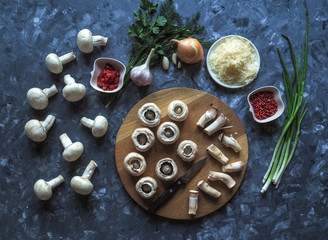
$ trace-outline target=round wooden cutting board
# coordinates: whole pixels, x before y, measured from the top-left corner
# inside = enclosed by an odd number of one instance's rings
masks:
[[[217,97],[198,90],[186,88],[171,88],[154,93],[146,97],[137,103],[130,111],[127,115],[120,128],[117,135],[115,149],[115,159],[118,172],[124,186],[129,195],[142,207],[147,210],[151,203],[159,197],[168,187],[170,183],[161,181],[155,174],[155,166],[158,161],[165,157],[170,157],[175,161],[178,167],[178,177],[182,176],[194,163],[208,155],[206,148],[212,143],[219,147],[226,156],[230,159],[229,162],[243,161],[246,165],[242,171],[228,174],[236,181],[236,185],[230,190],[220,181],[210,181],[206,179],[209,171],[221,171],[221,164],[216,160],[209,156],[204,166],[187,185],[182,186],[169,201],[164,204],[156,213],[157,215],[172,219],[191,219],[198,218],[213,212],[220,208],[229,201],[236,192],[242,181],[246,169],[248,158],[248,144],[246,132],[241,121],[232,109]],[[137,111],[144,104],[150,102],[154,103],[161,109],[162,113],[161,123],[165,121],[171,121],[167,115],[167,107],[172,100],[180,100],[187,104],[189,111],[188,118],[183,122],[177,124],[180,130],[180,136],[177,142],[171,145],[164,145],[157,140],[150,150],[141,154],[145,157],[147,164],[147,169],[141,176],[137,177],[130,176],[124,168],[123,161],[126,155],[131,152],[137,152],[131,139],[132,132],[137,128],[142,126],[138,118]],[[231,149],[224,146],[218,140],[218,132],[209,137],[196,123],[209,107],[212,102],[228,119],[228,124],[234,127],[224,130],[224,134],[228,135],[232,134],[242,147],[240,152],[236,153]],[[158,182],[158,190],[156,194],[152,199],[146,200],[140,197],[135,190],[135,184],[140,178],[147,176],[151,176]],[[179,143],[183,140],[193,140],[198,146],[198,153],[196,158],[193,162],[187,163],[182,161],[176,153]],[[208,195],[197,188],[197,183],[202,179],[206,180],[210,185],[218,190],[222,193],[220,197],[216,199]],[[195,216],[188,215],[189,190],[199,190],[198,210]],[[157,127],[151,129],[156,136]]]

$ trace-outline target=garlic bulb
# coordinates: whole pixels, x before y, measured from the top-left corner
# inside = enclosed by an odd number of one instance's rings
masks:
[[[131,79],[136,85],[141,86],[146,86],[151,84],[153,79],[153,76],[149,68],[150,63],[152,56],[155,51],[154,47],[150,52],[145,63],[139,66],[134,67],[131,71],[130,73],[130,77]]]

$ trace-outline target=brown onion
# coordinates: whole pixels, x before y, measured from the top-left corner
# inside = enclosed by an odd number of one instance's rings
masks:
[[[196,39],[191,37],[181,40],[171,39],[170,41],[170,45],[171,47],[175,47],[176,45],[178,56],[183,62],[190,64],[201,62],[204,58],[203,49],[201,43]]]

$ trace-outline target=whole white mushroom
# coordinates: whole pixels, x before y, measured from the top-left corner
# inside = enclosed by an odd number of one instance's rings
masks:
[[[63,88],[62,93],[63,95],[67,101],[71,102],[75,102],[80,100],[84,97],[86,93],[86,89],[84,85],[80,83],[76,83],[74,79],[75,78],[72,78],[70,74],[68,74],[64,76],[64,83],[67,85]]]
[[[101,137],[105,135],[108,129],[108,122],[106,118],[100,115],[98,115],[94,120],[84,117],[79,121],[86,127],[90,128],[92,131],[92,135],[95,137]]]
[[[92,159],[86,168],[82,176],[75,176],[71,179],[71,183],[70,183],[73,190],[77,193],[83,195],[87,195],[91,193],[93,189],[93,185],[90,181],[91,178],[94,172],[97,167],[97,165]]]
[[[42,90],[39,88],[34,87],[34,88],[29,89],[26,96],[27,100],[27,101],[31,107],[37,110],[41,110],[45,109],[48,105],[49,101],[48,102],[48,98],[56,94],[58,91],[55,85],[53,84],[50,88],[46,88]]]
[[[80,31],[77,36],[77,45],[81,52],[86,53],[91,53],[93,50],[94,46],[105,46],[107,43],[108,38],[106,37],[101,36],[97,35],[96,36],[92,36],[92,32],[88,29],[84,29]]]
[[[45,200],[43,201],[49,200],[52,196],[52,189],[64,182],[64,179],[62,175],[59,175],[59,176],[49,181],[46,181],[42,179],[37,180],[34,185],[34,191],[36,195],[40,200]]]
[[[60,135],[59,138],[64,148],[62,155],[65,160],[70,162],[75,161],[81,156],[84,150],[84,147],[82,143],[80,142],[75,142],[73,143],[66,133],[64,133]]]
[[[28,138],[29,138],[33,141],[37,142],[41,142],[45,140],[46,139],[48,130],[52,127],[55,121],[55,116],[51,115],[48,115],[44,121],[41,121],[34,119],[29,120],[25,125],[25,132]]]
[[[59,57],[56,54],[52,53],[48,54],[45,60],[46,65],[49,71],[53,73],[58,74],[62,72],[63,70],[63,65],[72,61],[76,59],[76,57],[73,52],[69,52],[69,53],[63,55]]]

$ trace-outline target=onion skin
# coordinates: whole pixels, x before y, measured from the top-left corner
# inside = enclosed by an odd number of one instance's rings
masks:
[[[203,48],[201,44],[198,40],[194,38],[189,37],[182,40],[171,39],[170,42],[170,46],[172,47],[177,46],[177,52],[178,56],[182,62],[189,64],[192,64],[197,63],[203,61],[204,57]]]

